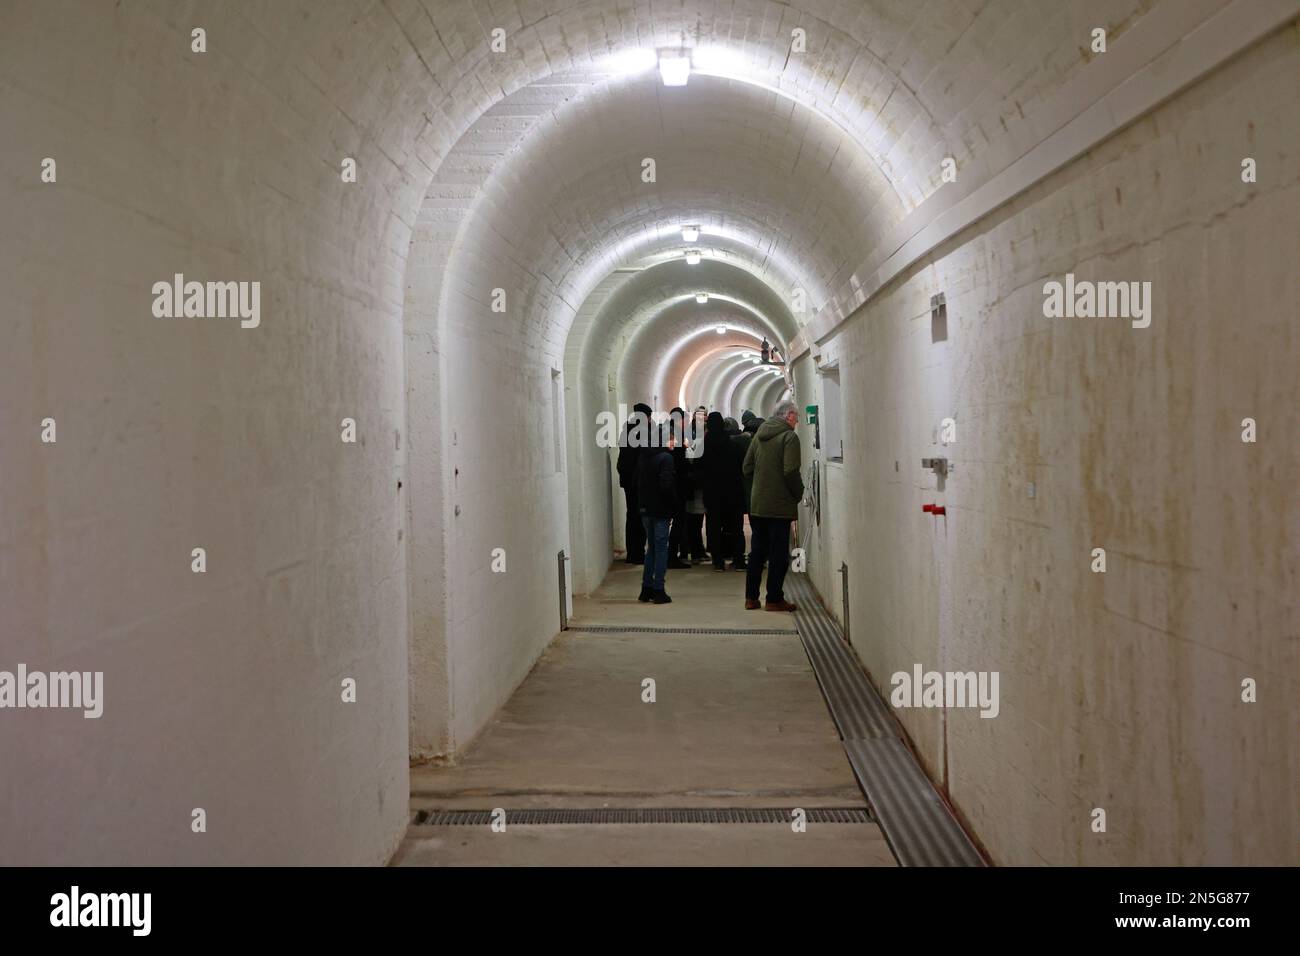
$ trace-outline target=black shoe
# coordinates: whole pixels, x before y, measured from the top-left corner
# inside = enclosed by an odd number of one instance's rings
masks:
[[[670,559],[666,566],[669,569],[688,569],[693,566],[688,562],[678,560],[674,559]]]
[[[713,566],[713,570],[723,572],[727,570],[724,564],[715,563]]]
[[[625,559],[625,562],[631,565],[643,565],[644,561],[644,558],[634,558],[630,557]]]
[[[653,592],[650,599],[652,603],[659,605],[670,603],[672,602],[671,596],[670,598],[665,591],[659,591]]]
[[[732,570],[737,571],[746,572],[748,568],[746,563],[742,561],[743,562],[734,562],[732,566]]]
[[[649,588],[643,587],[641,590],[637,600],[643,603],[648,602],[652,599],[653,591]]]

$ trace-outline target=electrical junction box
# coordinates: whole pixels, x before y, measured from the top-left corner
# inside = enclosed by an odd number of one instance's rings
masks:
[[[808,405],[805,410],[807,417],[807,424],[814,425],[818,423],[818,405]]]

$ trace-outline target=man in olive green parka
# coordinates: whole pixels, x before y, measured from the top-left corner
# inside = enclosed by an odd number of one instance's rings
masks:
[[[763,422],[749,446],[742,469],[746,478],[753,477],[750,499],[751,549],[746,578],[746,609],[757,609],[764,564],[769,562],[765,611],[795,611],[796,605],[784,599],[783,585],[790,561],[790,532],[804,490],[801,472],[801,448],[797,432],[798,412],[793,402],[785,401],[778,405],[772,417]]]

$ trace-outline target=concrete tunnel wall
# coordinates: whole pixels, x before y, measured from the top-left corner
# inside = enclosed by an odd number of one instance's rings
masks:
[[[425,184],[408,170],[437,163],[422,111],[386,83],[417,90],[424,69],[413,56],[382,64],[364,52],[401,43],[401,30],[387,14],[320,7],[310,18],[289,4],[262,7],[256,20],[230,5],[153,3],[6,3],[0,11],[3,204],[9,225],[0,240],[7,359],[0,389],[4,509],[0,518],[0,610],[6,665],[104,672],[105,710],[97,721],[64,711],[27,711],[0,734],[0,861],[7,863],[383,863],[398,844],[408,806],[405,508],[397,483],[403,472],[402,285],[408,226]],[[176,273],[195,280],[262,280],[260,326],[244,330],[236,320],[154,318],[151,285]],[[46,416],[57,419],[55,445],[23,442]],[[47,155],[57,161],[58,182],[44,187],[31,173]],[[363,173],[354,185],[340,181],[342,157],[354,156]],[[202,21],[210,52],[191,53],[190,29]],[[191,573],[191,550],[206,548],[207,573]],[[357,421],[356,444],[340,441],[344,417]],[[357,703],[341,702],[341,681],[357,681]],[[191,832],[193,809],[206,810],[207,833]]]
[[[851,567],[851,637],[866,666],[888,693],[888,674],[912,668],[1001,670],[1001,719],[982,720],[976,711],[898,710],[923,760],[999,863],[1190,864],[1294,863],[1296,720],[1296,659],[1279,636],[1295,632],[1299,586],[1294,517],[1295,407],[1286,382],[1300,361],[1294,309],[1300,241],[1292,225],[1300,202],[1300,148],[1287,79],[1300,75],[1300,33],[1292,26],[952,240],[898,279],[837,336],[824,357],[839,354],[846,434],[844,467],[828,466],[821,527],[847,530],[820,565],[819,585],[838,614],[838,560]],[[1147,330],[1120,319],[1050,319],[1042,316],[1043,281],[1069,273],[1092,280],[1150,278],[1155,312]],[[938,290],[947,296],[948,340],[932,342],[928,300]],[[918,460],[945,454],[958,466],[940,491]],[[1241,183],[1243,154],[1273,171],[1265,185]],[[1273,439],[1242,443],[1243,417],[1282,431]],[[1241,682],[1250,676],[1269,689],[1254,705],[1241,702]],[[941,420],[953,417],[958,440],[947,448],[934,439]],[[1094,836],[1087,825],[1094,806],[1107,809],[1109,832]],[[1107,551],[1106,573],[1091,573],[1093,548]],[[930,500],[948,504],[946,520],[921,513]]]
[[[554,150],[599,98],[658,88],[609,78],[595,62],[638,30],[590,18],[596,0],[503,6],[512,55],[492,61],[474,3],[290,3],[248,8],[157,0],[115,7],[77,2],[8,5],[0,13],[0,109],[12,145],[0,157],[5,206],[25,228],[0,238],[13,355],[0,389],[3,435],[33,437],[46,415],[59,421],[56,445],[16,444],[1,460],[0,595],[6,656],[33,666],[105,671],[105,718],[45,711],[0,736],[0,765],[24,768],[0,783],[4,862],[382,863],[406,827],[408,757],[455,754],[483,727],[554,634],[556,549],[574,546],[573,489],[596,514],[581,530],[588,552],[610,545],[606,459],[582,442],[625,353],[587,307],[614,268],[680,247],[681,210],[718,229],[731,211],[702,175],[629,210],[616,183],[636,175],[593,153],[588,177]],[[1004,719],[901,711],[922,758],[997,862],[1294,862],[1295,658],[1279,636],[1295,632],[1294,442],[1232,443],[1245,414],[1279,435],[1297,431],[1286,385],[1294,366],[1296,136],[1286,92],[1299,67],[1294,22],[935,250],[880,291],[868,285],[904,218],[943,198],[939,159],[953,155],[966,183],[997,171],[997,157],[1049,136],[1052,95],[1086,73],[1078,38],[1102,23],[1115,39],[1192,29],[1232,5],[1214,0],[1043,5],[1001,2],[932,22],[920,9],[805,11],[759,0],[743,8],[709,3],[705,19],[660,10],[652,33],[665,42],[688,26],[741,49],[745,76],[782,92],[757,94],[740,80],[692,78],[702,104],[682,164],[711,154],[699,137],[745,150],[734,192],[821,176],[820,189],[771,205],[740,201],[734,236],[780,297],[804,284],[817,324],[794,371],[799,405],[817,400],[816,363],[840,359],[847,460],[824,471],[823,531],[810,538],[813,581],[836,612],[839,559],[851,566],[852,641],[877,682],[910,665],[1003,668]],[[1148,331],[1041,319],[1041,282],[1069,271],[1098,278],[1156,277],[1158,314]],[[261,279],[262,325],[152,317],[150,287],[177,271],[197,280]],[[959,421],[946,527],[919,512],[935,492],[916,471],[944,414]],[[555,469],[551,369],[563,370],[565,468]],[[784,384],[751,376],[736,395],[765,415]],[[929,342],[929,295],[948,294],[949,341]],[[1242,673],[1269,688],[1253,712],[1229,706]],[[821,54],[815,65],[787,55],[791,27],[804,25]],[[1099,803],[1111,807],[1111,836],[1089,841],[1085,814]],[[530,174],[541,156],[557,164],[548,205]],[[1247,149],[1265,172],[1252,192],[1236,175]],[[1108,575],[1089,575],[1083,556],[1100,544],[1111,554]],[[58,158],[58,186],[37,185],[43,156]],[[507,548],[509,575],[487,570],[495,546]],[[190,573],[191,548],[207,548],[207,574]],[[505,319],[490,312],[492,288],[507,288]],[[192,27],[207,29],[209,53],[190,52]],[[596,583],[609,553],[591,558],[582,583]],[[527,499],[499,486],[503,474],[528,482]],[[358,159],[358,182],[340,182],[342,157]],[[341,418],[357,420],[357,444],[339,441]],[[192,808],[208,811],[208,834],[191,833]],[[342,678],[357,680],[357,703],[340,702]],[[1216,271],[1199,278],[1180,266],[1194,257]],[[631,123],[623,134],[638,146],[654,139]],[[88,803],[68,779],[96,788]]]

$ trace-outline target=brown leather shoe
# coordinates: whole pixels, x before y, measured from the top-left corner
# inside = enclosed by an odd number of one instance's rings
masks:
[[[764,607],[766,611],[789,612],[797,611],[797,605],[788,601],[782,601],[780,602],[767,602]]]
[[[755,599],[746,599],[745,604],[745,609],[749,610],[760,609],[760,602]]]

